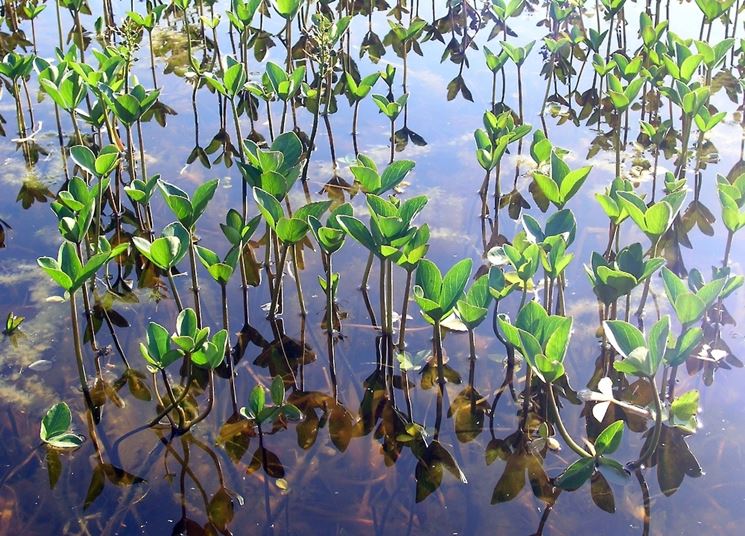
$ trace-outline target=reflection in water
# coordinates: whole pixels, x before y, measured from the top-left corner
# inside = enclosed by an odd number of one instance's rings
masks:
[[[610,533],[687,533],[693,519],[715,532],[735,532],[740,485],[736,406],[741,397],[732,368],[741,368],[739,252],[735,238],[745,197],[740,97],[744,55],[737,39],[739,9],[705,3],[698,35],[684,20],[701,16],[694,6],[631,6],[619,1],[584,7],[561,2],[466,2],[421,4],[176,1],[168,5],[148,2],[132,14],[112,2],[6,3],[0,72],[12,103],[2,108],[3,164],[0,210],[0,308],[7,317],[0,364],[0,425],[4,431],[0,532],[227,534],[233,532],[300,533],[589,532],[602,523]],[[59,399],[67,400],[87,441],[73,452],[38,443],[38,416]],[[31,263],[59,243],[55,227],[66,241],[58,256],[41,262],[62,293]],[[478,197],[462,193],[466,183],[480,186]]]

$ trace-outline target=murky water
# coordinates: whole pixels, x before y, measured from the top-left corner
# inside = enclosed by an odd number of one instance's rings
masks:
[[[546,476],[555,477],[577,457],[567,448],[533,451],[522,432],[522,401],[504,390],[490,424],[488,410],[505,377],[505,347],[494,337],[490,318],[475,330],[476,365],[473,388],[484,397],[469,429],[469,341],[466,332],[446,331],[443,343],[450,370],[443,406],[439,408],[434,366],[413,374],[409,415],[398,369],[392,400],[381,365],[383,344],[369,312],[379,315],[377,262],[366,294],[359,289],[368,253],[351,238],[333,260],[341,278],[337,295],[343,328],[333,342],[333,369],[324,326],[325,296],[316,279],[325,272],[318,253],[304,249],[302,279],[308,313],[304,321],[298,313],[293,279],[286,275],[282,320],[269,323],[263,307],[271,299],[266,281],[249,291],[251,329],[240,333],[245,349],[236,365],[238,405],[246,405],[252,388],[283,372],[297,383],[287,394],[305,415],[301,423],[265,428],[261,440],[249,426],[233,437],[224,425],[234,421],[228,382],[217,377],[215,403],[209,416],[188,434],[171,438],[168,429],[154,428],[127,435],[158,414],[152,380],[138,351],[150,320],[172,329],[177,310],[164,279],[129,268],[125,275],[135,289],[124,297],[100,289],[117,341],[102,318],[97,343],[110,349],[100,360],[108,394],[97,425],[86,408],[77,380],[68,305],[60,290],[36,265],[36,257],[55,254],[60,240],[49,204],[66,181],[55,121],[49,96],[37,103],[38,79],[34,73],[28,85],[35,123],[28,126],[39,155],[32,163],[19,142],[14,100],[7,89],[0,103],[5,135],[0,142],[0,218],[9,225],[0,254],[0,316],[11,311],[26,318],[20,334],[0,337],[0,424],[1,430],[0,533],[146,534],[231,532],[237,534],[533,534],[607,533],[612,534],[729,534],[738,532],[745,492],[741,439],[742,373],[739,369],[692,371],[693,359],[678,372],[676,392],[700,389],[700,429],[690,437],[666,427],[657,465],[629,478],[555,494]],[[431,225],[429,257],[443,269],[466,257],[483,266],[487,250],[498,243],[491,218],[484,219],[478,190],[484,174],[475,157],[473,133],[492,104],[492,77],[479,50],[469,48],[462,76],[473,98],[448,100],[448,85],[459,73],[460,65],[441,58],[447,42],[462,40],[462,23],[440,3],[418,6],[420,16],[431,23],[433,9],[445,41],[421,42],[421,55],[408,53],[406,126],[427,142],[411,141],[395,157],[417,161],[403,188],[403,197],[426,194],[430,200],[418,219]],[[521,69],[521,96],[514,64],[507,63],[504,104],[517,112],[522,101],[524,120],[566,149],[571,167],[593,165],[587,184],[568,204],[578,219],[573,261],[566,273],[566,313],[574,318],[573,336],[565,365],[573,389],[596,385],[596,360],[601,354],[597,302],[583,268],[593,251],[604,252],[608,239],[608,219],[593,198],[613,180],[615,160],[612,126],[568,118],[582,109],[580,101],[547,104],[544,125],[539,114],[546,89],[540,40]],[[201,243],[223,254],[228,249],[219,227],[228,208],[241,208],[241,177],[235,165],[186,163],[195,145],[195,108],[198,115],[198,145],[206,148],[222,126],[217,96],[203,86],[192,103],[192,86],[183,79],[185,41],[180,17],[168,12],[153,32],[156,77],[165,127],[153,119],[142,123],[147,170],[189,191],[210,178],[220,178],[220,187],[196,230]],[[703,170],[700,201],[716,216],[711,237],[695,226],[689,232],[690,247],[666,249],[669,264],[680,273],[696,268],[708,277],[712,265],[721,265],[726,238],[715,188],[716,173],[726,174],[743,161],[741,111],[721,89],[710,102],[728,115],[708,136],[711,159]],[[344,96],[337,96],[338,110],[329,116],[337,167],[333,164],[328,132],[321,120],[306,183],[297,183],[289,198],[294,208],[311,199],[351,199],[349,190],[325,186],[353,179],[348,167],[353,161],[352,110]],[[62,399],[71,405],[74,429],[88,439],[78,450],[61,452],[39,447],[39,421],[48,407]],[[519,192],[530,206],[525,212],[546,221],[529,191],[532,162],[529,137],[511,147],[501,164],[503,193]],[[384,166],[389,157],[389,124],[368,97],[359,107],[358,150]],[[638,144],[640,109],[633,108],[624,131],[623,173],[649,191],[654,150]],[[394,64],[399,70],[392,91],[400,96],[403,64],[390,47],[377,65],[359,55],[369,21],[361,14],[352,20],[350,52],[362,76]],[[545,36],[545,5],[533,5],[510,23],[510,43],[523,44]],[[602,428],[584,405],[563,402],[562,417],[573,437],[595,437]],[[736,324],[723,327],[721,335],[735,357],[743,354],[743,292],[727,297],[726,306]],[[220,287],[200,268],[203,324],[222,327]],[[409,352],[432,352],[432,331],[411,301],[406,344]],[[670,28],[684,37],[699,37],[700,13],[695,5],[670,3]],[[38,56],[52,58],[57,41],[55,9],[51,4],[35,21]],[[432,447],[423,455],[406,440],[407,418],[427,429]],[[659,276],[653,277],[647,317],[670,312]],[[235,277],[228,288],[230,322],[236,332],[242,321],[241,289]],[[617,459],[634,460],[644,441],[640,430],[627,430]],[[133,70],[145,87],[154,86],[146,37]],[[625,7],[629,56],[638,48],[638,4]],[[152,206],[157,231],[171,221],[172,215],[157,193]],[[500,232],[511,240],[522,225],[501,209]],[[628,221],[619,238],[621,245],[649,241]],[[499,39],[486,42],[494,22],[466,37],[495,51]],[[734,273],[741,273],[745,256],[736,236],[729,260]],[[404,271],[394,271],[394,309],[401,311]],[[594,85],[592,65],[588,64],[576,84],[578,96]],[[217,31],[223,56],[232,52],[225,15]],[[381,38],[389,31],[384,10],[373,14],[371,26]],[[286,50],[277,36],[265,59],[283,63]],[[255,131],[270,138],[267,110],[260,105]],[[498,305],[514,317],[521,299],[517,292]],[[313,115],[299,107],[296,125],[308,134]],[[176,279],[186,306],[192,305],[188,275]],[[660,155],[658,176],[675,168],[674,155]],[[262,21],[267,32],[280,32],[282,25],[276,15]],[[273,134],[278,134],[282,105],[272,102]],[[198,17],[191,10],[197,57],[201,57]],[[92,32],[98,7],[81,17],[84,27]],[[351,198],[356,214],[365,214],[363,194]],[[66,114],[61,125],[66,144],[74,132]],[[594,5],[587,4],[583,23],[595,25]],[[115,20],[122,21],[129,3],[115,3]],[[521,393],[525,368],[515,371],[516,396]],[[264,69],[251,53],[251,79]],[[93,370],[93,351],[85,344],[86,366]],[[116,344],[133,366],[125,373]],[[62,9],[62,28],[72,27],[68,10]],[[716,23],[710,42],[722,37],[723,25]],[[557,94],[566,99],[567,84],[559,82]],[[229,107],[225,127],[235,137]],[[204,408],[204,384],[194,401]],[[244,135],[252,129],[246,116],[241,119]],[[263,260],[263,246],[255,243],[256,258]],[[224,14],[225,2],[217,2],[213,12]],[[381,80],[372,93],[387,92]],[[94,40],[85,54],[102,47]],[[493,213],[493,188],[486,202]],[[728,59],[725,69],[740,77]],[[30,23],[20,24],[30,39]],[[497,101],[503,87],[497,76]]]

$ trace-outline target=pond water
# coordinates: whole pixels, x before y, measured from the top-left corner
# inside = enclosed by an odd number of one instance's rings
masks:
[[[527,366],[519,351],[494,336],[492,300],[486,319],[470,333],[452,315],[441,330],[446,382],[440,392],[433,331],[411,293],[404,345],[414,368],[403,374],[396,352],[407,272],[394,264],[392,278],[393,335],[382,329],[379,262],[374,262],[367,290],[360,290],[369,252],[351,236],[333,257],[339,324],[330,339],[326,326],[325,263],[312,234],[296,248],[307,315],[301,316],[292,262],[282,276],[281,315],[269,316],[279,251],[267,252],[263,219],[245,251],[249,323],[245,324],[240,274],[227,283],[225,317],[220,287],[198,263],[201,322],[216,333],[228,318],[237,406],[247,406],[253,389],[279,376],[303,419],[261,424],[236,414],[224,365],[213,377],[214,403],[204,368],[150,373],[140,351],[151,321],[173,332],[179,310],[165,272],[147,263],[134,247],[101,269],[86,292],[93,305],[97,352],[86,336],[81,347],[95,408],[88,407],[78,379],[69,297],[35,262],[41,256],[55,257],[62,240],[51,204],[74,174],[87,175],[73,163],[71,147],[79,144],[71,113],[55,105],[40,83],[43,62],[16,81],[3,70],[0,188],[0,314],[26,317],[17,332],[0,336],[0,533],[7,534],[260,534],[577,534],[722,534],[739,533],[745,496],[742,420],[743,291],[738,288],[685,326],[668,300],[660,270],[650,277],[648,298],[641,283],[604,307],[586,273],[594,252],[612,259],[623,247],[639,242],[646,256],[663,255],[671,271],[692,281],[699,270],[706,281],[723,262],[737,275],[745,262],[738,234],[729,242],[717,191],[717,173],[733,180],[743,171],[742,74],[739,1],[704,25],[696,3],[602,3],[526,2],[502,28],[500,4],[435,1],[428,5],[375,2],[304,2],[292,23],[293,69],[306,65],[306,84],[290,102],[255,100],[255,117],[249,118],[245,87],[235,98],[242,135],[267,141],[295,127],[306,147],[314,125],[313,93],[319,85],[320,55],[305,57],[318,40],[316,12],[354,15],[341,40],[333,44],[333,106],[322,106],[305,181],[299,178],[280,205],[295,210],[309,201],[349,202],[365,224],[370,211],[352,172],[357,152],[371,157],[381,172],[389,163],[391,124],[369,95],[390,93],[382,77],[359,105],[356,137],[343,71],[363,76],[395,66],[392,97],[409,96],[396,122],[395,159],[417,163],[394,193],[403,200],[426,194],[428,201],[415,223],[430,225],[428,258],[444,271],[462,259],[472,259],[476,276],[505,255],[493,248],[521,241],[526,213],[542,225],[557,211],[533,180],[533,172],[552,174],[530,154],[535,130],[546,135],[571,170],[592,166],[584,185],[565,203],[577,221],[567,248],[575,257],[546,295],[541,263],[530,288],[499,300],[498,309],[513,319],[530,299],[573,319],[563,378],[554,382],[562,421],[580,449],[590,449],[600,432],[619,418],[625,430],[614,460],[635,461],[659,432],[659,445],[640,467],[594,472],[576,491],[558,476],[579,457],[560,435],[547,387],[533,374],[532,388],[526,390]],[[127,87],[159,88],[157,104],[127,131],[125,121],[108,111],[122,151],[103,207],[102,232],[113,243],[151,235],[137,225],[147,214],[118,189],[146,171],[192,194],[198,185],[219,178],[218,188],[194,230],[200,244],[224,256],[231,247],[220,228],[229,209],[242,210],[243,181],[231,102],[203,80],[241,54],[240,33],[225,13],[242,2],[195,1],[185,9],[156,2],[39,2],[47,8],[34,17],[6,1],[0,43],[3,53],[32,54],[58,65],[54,48],[85,33],[85,51],[72,50],[98,70],[105,46],[135,43]],[[648,379],[614,371],[608,360],[622,361],[603,336],[601,318],[618,317],[637,325],[636,307],[647,303],[639,323],[648,334],[658,317],[672,316],[670,347],[685,329],[703,325],[703,337],[674,368],[666,361],[652,377],[663,399],[659,424]],[[596,199],[619,173],[639,193],[662,204],[665,172],[675,173],[689,192],[672,227],[657,247],[630,217],[609,242],[609,219]],[[707,133],[661,86],[682,91],[662,59],[656,67],[650,49],[677,65],[702,50],[668,35],[716,44],[735,36],[723,60],[710,69],[697,61],[684,86],[709,85],[701,117],[726,113]],[[478,195],[485,173],[477,158],[474,134],[489,109],[531,126],[528,135],[512,142],[497,165],[503,198],[495,225],[494,171],[485,197]],[[269,61],[286,67],[285,26],[273,2],[265,2],[246,30],[248,82],[257,87]],[[39,423],[49,407],[64,400],[72,411],[72,429],[86,439],[77,449],[59,449],[40,444]],[[167,399],[164,375],[177,394],[190,385],[182,410],[189,419],[212,409],[186,433],[174,432],[167,421],[149,427]],[[78,104],[77,123],[86,144],[96,153],[111,141],[104,124],[93,129],[88,119],[103,93],[90,90]],[[493,74],[484,58],[485,47],[497,54],[506,35],[508,47],[536,41],[519,70],[510,56]],[[576,396],[583,389],[595,390],[607,374],[616,400],[598,423],[595,402]],[[623,87],[618,89],[595,69],[588,39],[596,28],[610,31],[597,49]],[[673,401],[697,389],[698,415],[690,428],[673,415]],[[426,23],[407,42],[406,64],[389,23],[398,17],[408,29],[415,14]],[[638,76],[620,64],[639,56],[648,80],[623,109],[623,88]],[[194,307],[189,256],[179,262],[174,280],[185,307]],[[176,218],[156,187],[151,206],[155,236]],[[644,46],[638,31],[645,8],[662,25],[656,45]],[[153,32],[136,32],[127,12],[154,13]],[[81,339],[87,326],[82,291],[75,292]],[[642,121],[655,125],[664,120],[659,141],[644,136]],[[225,135],[235,144],[229,167],[223,157]],[[119,199],[125,212],[118,223],[110,199]],[[249,187],[248,217],[260,214]],[[686,123],[688,158],[680,165]],[[202,77],[187,63],[191,48]],[[104,31],[108,18],[118,31]],[[113,84],[113,96],[128,91]]]

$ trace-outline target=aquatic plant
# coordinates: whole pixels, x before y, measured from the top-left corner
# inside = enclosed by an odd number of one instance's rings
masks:
[[[311,231],[317,243],[326,256],[325,258],[326,278],[319,277],[319,283],[326,296],[326,327],[329,337],[333,334],[335,324],[340,324],[336,317],[334,309],[336,291],[338,287],[340,274],[333,272],[333,254],[339,250],[345,242],[346,234],[339,220],[339,216],[352,216],[354,210],[350,204],[344,203],[332,210],[324,226],[316,216],[308,215],[308,222]]]
[[[205,212],[208,203],[213,197],[218,186],[219,181],[216,179],[206,182],[197,187],[191,196],[177,186],[161,180],[158,185],[166,203],[183,227],[189,234],[189,246],[187,250],[189,254],[192,280],[192,291],[194,299],[194,309],[196,313],[198,325],[202,324],[198,277],[196,266],[195,233],[195,227],[197,222]]]
[[[3,330],[3,334],[9,336],[14,334],[20,331],[20,326],[25,321],[25,317],[17,315],[13,312],[9,312],[6,318],[5,325]]]
[[[413,291],[415,301],[419,306],[426,321],[433,325],[435,356],[436,357],[438,381],[441,393],[444,389],[445,381],[443,370],[443,362],[441,336],[441,322],[453,313],[463,293],[471,273],[472,263],[471,259],[465,259],[455,264],[443,275],[438,267],[431,261],[423,259],[419,264],[416,270],[416,279]],[[472,293],[471,297],[472,301],[477,300]]]
[[[77,434],[71,431],[72,417],[71,412],[68,406],[65,402],[60,402],[49,408],[42,420],[40,431],[40,437],[43,443],[51,447],[60,449],[77,448],[83,443],[84,438]]]
[[[215,395],[213,371],[220,366],[225,358],[228,339],[228,332],[224,329],[218,331],[210,338],[210,327],[200,328],[197,315],[193,309],[187,308],[180,312],[176,320],[176,331],[171,335],[166,328],[155,322],[150,322],[147,331],[146,343],[140,343],[140,352],[154,376],[159,371],[169,399],[168,406],[161,399],[160,404],[163,409],[151,423],[156,424],[164,417],[168,417],[174,430],[184,433],[207,417],[212,409]],[[193,366],[200,367],[207,370],[209,387],[208,400],[206,407],[202,412],[190,419],[181,405],[189,393],[192,382]],[[188,372],[188,381],[177,397],[165,372],[169,365],[180,360],[183,361]],[[176,422],[169,415],[174,409],[178,413]],[[160,397],[156,388],[156,395]]]
[[[279,242],[280,253],[279,262],[276,268],[277,272],[274,284],[272,300],[268,315],[273,318],[278,312],[277,308],[284,269],[288,253],[291,249],[291,259],[297,291],[298,302],[301,316],[306,316],[306,310],[298,267],[296,245],[305,238],[310,229],[308,221],[310,217],[319,218],[331,205],[331,201],[322,201],[310,203],[299,208],[289,217],[285,215],[281,205],[274,196],[258,187],[254,187],[253,194],[259,206],[259,210],[267,224],[275,234]]]
[[[93,469],[83,508],[89,508],[108,481],[123,489],[117,504],[138,505],[132,486],[145,480],[119,467],[121,443],[151,428],[158,446],[137,463],[153,472],[163,451],[168,480],[179,467],[183,510],[175,532],[192,530],[191,488],[203,497],[207,531],[227,532],[243,496],[227,488],[222,455],[201,438],[210,436],[244,477],[262,469],[267,528],[280,522],[273,493],[290,494],[294,485],[314,492],[315,445],[327,443],[340,452],[367,435],[387,466],[407,456],[413,461],[415,502],[424,501],[441,487],[445,471],[465,485],[474,447],[482,445],[487,465],[500,470],[490,502],[514,501],[528,481],[542,511],[538,535],[562,494],[588,487],[593,503],[608,513],[617,507],[609,480],[636,476],[642,495],[644,532],[649,532],[652,505],[646,479],[653,467],[665,496],[703,472],[685,438],[698,431],[699,390],[679,386],[681,370],[711,386],[715,371],[741,366],[728,328],[739,318],[728,302],[745,281],[738,273],[735,234],[745,226],[745,182],[741,161],[724,168],[733,151],[722,140],[737,139],[744,61],[739,1],[696,0],[699,33],[670,23],[666,5],[649,3],[634,16],[624,0],[600,0],[593,13],[571,3],[510,1],[433,3],[431,17],[420,3],[325,3],[257,0],[148,2],[121,14],[109,1],[59,0],[53,14],[36,1],[5,5],[0,74],[14,101],[15,119],[0,129],[17,129],[18,169],[7,166],[9,178],[22,177],[17,199],[23,209],[48,201],[53,213],[51,238],[2,205],[2,216],[28,234],[5,241],[6,220],[0,220],[0,244],[21,258],[38,237],[63,241],[56,258],[40,257],[37,264],[65,293],[49,302],[69,300],[72,348],[85,401]],[[62,465],[56,449],[83,446],[66,404],[52,407],[41,428],[52,487]],[[32,404],[38,394],[28,376],[49,370],[52,360],[18,362],[18,384]],[[268,444],[290,427],[302,452],[285,467]],[[152,407],[154,418],[108,444],[127,405],[126,422]],[[431,146],[408,126],[424,111],[440,127]],[[391,532],[394,515],[377,516],[378,480],[372,479],[369,497],[373,527]],[[459,191],[474,171],[482,173],[481,210]],[[441,82],[417,56],[426,54],[458,69]],[[299,316],[284,312],[286,270],[294,282]],[[137,341],[150,377],[127,362],[128,339]],[[716,235],[726,229],[723,258],[695,240]],[[53,51],[37,26],[57,20],[57,46]],[[329,366],[315,366],[319,332],[325,332]],[[390,145],[381,145],[372,115],[385,115]],[[89,341],[97,376],[90,386],[82,345]],[[240,291],[243,323],[231,329],[230,309]],[[435,107],[460,95],[457,121]],[[48,336],[36,323],[24,337],[8,337],[14,352],[33,334]],[[193,303],[185,307],[178,290],[179,280],[191,280]],[[17,332],[24,317],[8,314],[4,334]],[[376,63],[390,51],[402,61],[377,70]],[[577,457],[566,465],[553,453],[563,445]],[[351,137],[332,132],[337,121],[351,122]],[[180,137],[194,135],[191,153],[180,155]],[[347,294],[356,272],[363,272],[360,294]],[[308,275],[316,276],[321,292],[303,292]],[[633,447],[639,451],[626,465],[613,458]],[[192,470],[204,453],[216,470]],[[123,358],[125,371],[107,359],[112,348]],[[473,132],[472,150],[463,152],[463,132]],[[203,122],[217,133],[203,147]],[[199,481],[215,473],[217,493]],[[367,288],[377,258],[378,288]],[[255,386],[239,408],[248,376]],[[585,417],[582,428],[563,424],[578,415]],[[473,220],[481,226],[480,241],[468,231]],[[493,212],[486,200],[495,175]],[[263,307],[270,321],[248,316]],[[0,478],[3,486],[26,461]],[[722,211],[706,208],[716,194]],[[370,361],[372,372],[360,375],[359,365]],[[436,400],[426,400],[426,390],[437,386]],[[539,110],[540,127],[525,121]],[[452,431],[462,452],[448,447]],[[370,332],[370,349],[356,344]],[[41,125],[56,126],[56,141]],[[429,222],[414,220],[428,207]],[[389,165],[377,167],[381,148]],[[521,19],[534,12],[530,31]],[[198,286],[204,273],[215,285]],[[516,431],[499,436],[514,419]],[[182,113],[190,104],[193,127]],[[516,73],[516,96],[507,92]],[[257,435],[250,460],[242,460]],[[467,383],[457,367],[468,365]]]
[[[98,253],[89,257],[84,263],[75,245],[70,242],[66,241],[59,247],[57,258],[39,257],[37,263],[69,296],[71,325],[73,336],[73,346],[75,353],[79,379],[84,395],[89,399],[89,388],[84,363],[81,344],[76,301],[76,292],[102,267],[113,258],[127,250],[130,244],[125,243],[112,247],[105,238],[101,237],[98,244]]]

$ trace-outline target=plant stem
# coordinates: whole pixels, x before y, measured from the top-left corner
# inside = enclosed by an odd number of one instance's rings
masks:
[[[370,251],[364,273],[363,274],[363,278],[360,287],[362,290],[367,289],[367,285],[368,283],[371,270],[374,257],[374,254]]]
[[[209,369],[208,374],[208,380],[209,386],[207,406],[203,412],[201,413],[184,428],[183,433],[187,432],[194,426],[203,420],[208,416],[212,409],[214,404],[215,395],[214,378],[214,371],[211,369]]]
[[[413,416],[413,408],[410,391],[407,370],[401,370],[401,376],[404,395],[409,420],[411,423]]]
[[[183,311],[183,305],[174,279],[170,267],[166,272],[170,287],[179,312]]]
[[[406,279],[400,323],[398,346],[399,351],[404,351],[405,345],[405,336],[409,299],[411,290],[412,276],[412,271],[408,269]]]
[[[171,409],[176,409],[178,414],[178,428],[182,430],[185,420],[185,414],[183,410],[179,405],[182,398],[176,399],[167,376],[165,369],[161,369],[161,374],[171,405]],[[188,390],[188,384],[182,388],[184,389],[183,394],[185,399],[185,394]]]
[[[84,313],[86,318],[87,326],[86,330],[90,338],[91,347],[94,352],[98,352],[98,347],[93,322],[93,318],[88,291],[86,286],[84,283],[81,288],[84,306]],[[83,252],[80,243],[75,243],[78,257],[83,261]]]
[[[245,164],[245,159],[243,145],[243,139],[237,109],[235,105],[234,99],[229,99],[230,101],[232,113],[234,121],[234,125],[238,139],[238,148],[241,159]],[[248,200],[247,183],[245,179],[242,182],[242,211],[243,221],[246,222],[248,218]]]
[[[560,415],[556,402],[552,384],[547,382],[546,387],[548,391],[550,408],[553,413],[556,426],[561,436],[565,442],[575,453],[584,458],[593,458],[593,456],[574,441],[566,429]]]
[[[734,233],[730,230],[728,233],[725,249],[724,257],[722,266],[726,268],[729,263],[729,258],[730,256]]]
[[[643,378],[650,384],[651,390],[654,394],[653,400],[655,408],[655,421],[652,438],[651,438],[650,442],[646,443],[646,447],[637,460],[629,464],[630,468],[635,469],[646,463],[651,456],[656,452],[660,440],[662,425],[662,406],[658,392],[653,378],[646,376]]]
[[[153,85],[154,89],[158,89],[156,72],[155,67],[155,61],[153,44],[152,39],[152,30],[148,30],[148,44],[150,59],[150,64],[151,72],[153,80]]]
[[[474,331],[470,328],[468,329],[469,343],[469,377],[468,384],[470,388],[470,394],[471,412],[474,413],[476,408],[475,407],[476,398],[475,397],[475,392],[473,388],[474,385],[475,375],[476,353]]]
[[[234,414],[238,414],[237,397],[235,382],[234,366],[229,343],[227,344],[225,357],[229,374],[229,381],[231,393],[231,400]],[[228,334],[228,342],[230,339],[229,314],[227,291],[227,284],[221,284],[222,315],[223,317],[223,327]],[[212,370],[210,370],[210,383],[212,384],[213,380],[212,375]]]
[[[197,319],[197,323],[200,328],[202,327],[202,323],[201,308],[199,292],[199,285],[195,253],[195,244],[193,230],[190,234],[190,243],[189,252],[192,277],[192,290],[194,299],[195,311]]]
[[[642,295],[639,306],[635,314],[639,318],[641,318],[646,302],[648,295],[651,282],[651,277],[647,277],[643,290]],[[653,246],[651,254],[651,258],[656,257],[659,241],[659,237],[655,242]]]
[[[385,286],[386,279],[385,262],[382,258],[379,261],[379,304],[381,319],[381,332],[385,335],[388,324],[387,317],[387,308],[385,304],[386,291]]]
[[[183,390],[175,400],[174,400],[166,407],[153,419],[147,424],[125,435],[130,435],[138,431],[155,426],[174,409],[178,407],[181,402],[185,399],[188,394],[192,381],[191,373],[188,375]]]
[[[615,177],[620,179],[621,175],[621,164],[620,166],[621,158],[621,149],[620,130],[621,124],[620,120],[620,116],[616,112],[616,118],[618,123],[615,129],[615,161]]]
[[[291,260],[294,276],[300,311],[300,314],[303,318],[307,315],[302,288],[301,277],[297,262],[297,257],[295,245],[294,244],[290,246],[291,252]]]
[[[249,322],[248,287],[246,268],[244,260],[245,250],[248,245],[241,242],[239,245],[241,249],[238,258],[238,262],[240,267],[241,285],[242,296],[243,312],[244,326],[247,326]]]
[[[315,138],[317,133],[321,103],[322,88],[325,77],[323,74],[326,68],[326,64],[322,61],[319,66],[317,91],[318,96],[316,108],[313,115],[313,121],[308,144],[308,155],[306,159],[301,178],[304,183],[306,181],[312,153],[314,151],[315,143]],[[329,87],[326,91],[330,91]]]
[[[352,137],[353,145],[355,156],[359,155],[357,140],[357,129],[358,115],[360,100],[355,100],[353,112],[352,133]]]
[[[444,390],[445,383],[443,358],[442,351],[442,345],[440,325],[440,321],[434,321],[433,336],[434,341],[436,362],[437,366],[438,382],[441,390]]]
[[[333,311],[333,307],[334,303],[332,283],[333,279],[333,274],[332,255],[330,252],[327,256],[327,286],[326,290],[327,306],[327,332],[329,337],[332,337],[334,329],[333,318],[334,318]]]
[[[278,303],[283,272],[289,247],[287,244],[282,246],[280,261],[277,267],[277,272],[275,276],[274,292],[272,296],[272,300],[268,316],[272,318],[276,316],[277,307]]]
[[[390,159],[389,163],[393,162],[395,157],[394,153],[395,137],[395,121],[391,119],[390,126]]]
[[[522,309],[525,304],[527,296],[527,282],[523,282],[523,288],[522,290],[520,304],[518,310]]]
[[[75,292],[73,290],[70,294],[70,310],[73,334],[74,348],[76,359],[77,368],[82,390],[86,398],[89,399],[89,389],[84,364],[78,324],[77,311]]]
[[[392,303],[393,299],[393,286],[392,263],[389,259],[385,261],[386,269],[386,307],[387,311],[386,318],[386,331],[389,338],[393,336],[393,307]]]
[[[523,117],[523,99],[522,84],[521,69],[521,65],[517,65],[518,83],[518,94],[519,116],[521,124],[525,123],[524,122]]]

